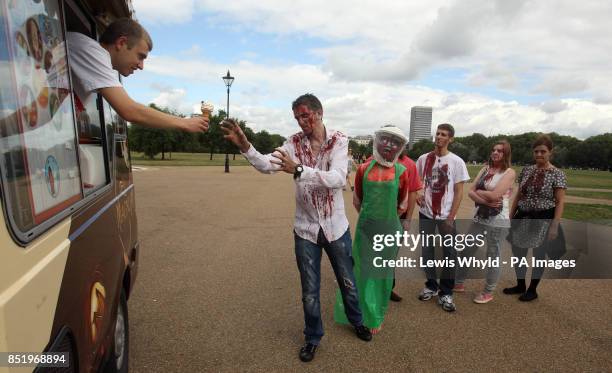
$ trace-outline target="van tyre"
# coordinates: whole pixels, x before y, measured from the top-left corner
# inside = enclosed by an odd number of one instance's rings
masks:
[[[105,373],[128,373],[129,341],[129,327],[127,301],[124,291],[122,289],[117,312],[117,316],[113,338],[113,342],[110,355],[105,368]]]

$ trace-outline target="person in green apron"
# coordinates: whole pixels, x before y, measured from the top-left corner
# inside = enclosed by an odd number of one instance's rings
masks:
[[[363,322],[374,334],[380,331],[389,302],[394,280],[393,268],[385,265],[383,261],[397,259],[398,246],[379,245],[380,235],[395,235],[403,230],[399,216],[403,211],[397,206],[408,206],[403,200],[408,198],[408,184],[406,168],[396,161],[407,143],[407,138],[399,128],[394,126],[386,126],[375,132],[372,159],[360,165],[356,176],[355,185],[354,204],[359,213],[353,248],[354,271],[359,295],[359,301],[363,316]],[[337,323],[348,324],[339,290],[338,289],[334,311],[334,317]]]

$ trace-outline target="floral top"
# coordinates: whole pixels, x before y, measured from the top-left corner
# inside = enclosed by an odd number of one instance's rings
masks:
[[[518,181],[519,186],[522,196],[518,203],[518,208],[524,211],[539,211],[551,209],[556,206],[554,195],[554,190],[558,188],[567,189],[566,175],[563,171],[557,168],[553,167],[546,169],[538,169],[534,164],[523,168],[519,176]]]

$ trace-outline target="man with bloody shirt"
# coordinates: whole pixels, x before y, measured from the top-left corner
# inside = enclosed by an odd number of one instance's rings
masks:
[[[260,172],[271,173],[282,171],[292,175],[296,188],[296,208],[294,226],[295,253],[301,281],[305,328],[305,345],[300,349],[299,358],[305,362],[311,361],[324,334],[320,308],[320,290],[322,249],[326,251],[342,293],[342,297],[346,305],[346,316],[360,339],[370,341],[372,337],[370,330],[364,326],[354,274],[351,253],[352,244],[348,221],[345,214],[342,189],[345,185],[348,159],[348,138],[342,133],[329,128],[323,124],[323,108],[318,98],[311,94],[306,94],[297,98],[292,105],[293,113],[301,131],[289,137],[286,142],[273,153],[265,155],[258,152],[250,143],[236,121],[229,119],[224,121],[221,128],[225,133],[224,138],[234,143],[250,163]]]
[[[454,128],[449,124],[440,124],[437,128],[435,139],[435,147],[433,151],[420,156],[417,161],[417,169],[424,185],[424,193],[417,198],[417,202],[420,206],[419,217],[419,232],[426,236],[435,234],[436,228],[442,237],[442,242],[447,244],[448,240],[444,239],[447,234],[455,235],[455,218],[460,205],[463,194],[463,183],[469,180],[469,175],[464,161],[447,149],[454,138]],[[456,310],[453,298],[453,292],[455,271],[453,267],[446,265],[442,268],[441,278],[438,284],[435,267],[424,267],[427,280],[424,288],[419,295],[420,301],[427,301],[439,294],[438,302],[445,311],[452,312]],[[422,241],[422,258],[424,263],[434,259],[434,240]],[[456,262],[456,251],[452,245],[443,245],[443,257]]]

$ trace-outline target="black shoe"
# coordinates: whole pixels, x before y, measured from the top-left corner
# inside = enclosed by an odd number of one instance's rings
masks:
[[[361,325],[359,326],[354,327],[355,332],[358,338],[365,341],[371,341],[372,337],[371,331],[365,326]]]
[[[520,286],[516,285],[518,286],[503,289],[503,293],[509,295],[517,294],[521,294],[525,293],[526,289],[524,286]]]
[[[306,343],[300,350],[299,357],[301,361],[305,362],[309,362],[313,360],[314,358],[317,347],[318,346],[310,343]]]
[[[390,295],[390,300],[395,302],[399,302],[402,301],[403,298],[393,291],[392,291]]]
[[[354,191],[354,186],[351,186],[351,191]]]
[[[525,302],[531,301],[535,300],[538,296],[536,291],[528,289],[526,292],[519,297],[519,300]]]

